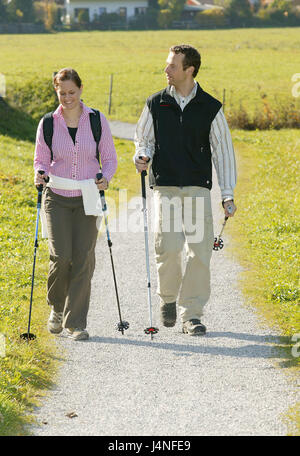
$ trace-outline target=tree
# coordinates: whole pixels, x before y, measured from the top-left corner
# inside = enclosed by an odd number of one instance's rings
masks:
[[[231,25],[238,26],[244,26],[250,23],[252,18],[251,4],[250,4],[249,0],[225,0],[224,4],[225,8],[225,14],[229,20]]]
[[[7,15],[6,4],[5,0],[0,0],[0,23],[3,22],[5,22],[7,18]]]
[[[218,8],[212,8],[197,13],[195,18],[197,22],[198,23],[202,26],[209,27],[222,27],[226,25],[227,18],[225,17],[225,13],[224,9]]]
[[[78,22],[78,23],[82,25],[85,24],[89,23],[89,11],[86,9],[80,9],[80,11],[78,13],[78,18],[77,16]]]
[[[292,2],[287,0],[274,0],[273,2],[260,9],[257,14],[257,16],[263,23],[273,25],[300,25],[300,15],[298,11]]]
[[[173,0],[169,1],[165,0],[158,0],[158,2],[160,9],[158,16],[158,22],[160,26],[166,28],[170,26],[174,20],[176,20],[180,19],[186,0]]]
[[[33,0],[12,0],[8,3],[7,7],[7,11],[11,20],[13,21],[30,22],[34,22],[35,18],[34,10],[33,5]]]

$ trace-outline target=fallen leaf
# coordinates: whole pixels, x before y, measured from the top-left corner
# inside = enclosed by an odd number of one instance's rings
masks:
[[[70,412],[66,414],[67,417],[72,418],[78,417],[77,413],[75,412]]]

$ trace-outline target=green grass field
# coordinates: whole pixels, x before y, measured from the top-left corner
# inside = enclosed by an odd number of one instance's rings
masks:
[[[113,110],[110,118],[135,122],[140,114],[146,97],[165,86],[163,70],[168,48],[174,43],[187,42],[198,47],[202,54],[203,65],[197,79],[204,89],[221,98],[226,87],[226,112],[242,101],[248,109],[253,111],[261,106],[260,93],[265,92],[269,98],[279,97],[291,103],[292,75],[299,72],[300,42],[299,29],[287,29],[212,31],[119,32],[87,32],[46,35],[0,35],[0,72],[6,75],[9,104],[16,92],[23,94],[22,103],[13,109],[8,105],[0,104],[0,333],[5,334],[6,356],[0,359],[0,435],[22,435],[28,432],[24,426],[31,419],[27,412],[53,380],[57,366],[64,356],[53,343],[53,337],[47,333],[46,326],[48,311],[45,300],[48,257],[46,241],[40,241],[35,282],[32,328],[39,338],[28,346],[20,341],[19,334],[26,331],[32,270],[34,229],[36,213],[36,193],[33,183],[33,156],[35,131],[38,116],[48,110],[47,91],[41,82],[51,77],[53,71],[66,66],[74,66],[83,78],[85,103],[107,114],[109,75],[114,73]],[[298,159],[300,146],[299,130],[285,130],[276,131],[232,131],[238,166],[238,183],[235,194],[238,211],[233,221],[226,228],[233,238],[233,255],[247,270],[241,278],[241,285],[246,301],[281,334],[289,337],[300,333],[299,296],[299,204],[298,200],[299,176]],[[119,168],[110,186],[110,196],[117,200],[119,189],[127,188],[129,198],[138,192],[140,182],[132,164],[133,144],[127,141],[115,140],[119,161]],[[283,365],[296,370],[300,359],[291,355],[291,344],[286,344]],[[293,422],[299,422],[299,415],[292,410]]]
[[[299,28],[287,28],[285,29],[250,29],[190,31],[100,32],[91,32],[61,33],[50,35],[0,35],[0,72],[6,75],[8,90],[12,92],[15,84],[21,84],[35,78],[51,78],[52,72],[67,66],[73,66],[82,77],[84,88],[83,98],[89,105],[102,110],[106,115],[108,108],[109,75],[114,73],[113,100],[111,118],[136,122],[147,96],[165,86],[166,80],[163,71],[169,47],[182,42],[190,43],[199,49],[202,56],[202,65],[197,79],[204,89],[221,99],[226,88],[226,110],[237,106],[241,101],[247,110],[254,112],[256,106],[261,106],[260,94],[266,93],[271,103],[276,97],[284,102],[293,101],[291,94],[292,85],[291,76],[299,71],[300,51],[300,37]]]

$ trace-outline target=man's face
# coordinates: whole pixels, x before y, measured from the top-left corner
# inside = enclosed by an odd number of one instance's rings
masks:
[[[183,64],[184,54],[179,53],[179,54],[174,53],[170,52],[166,61],[166,66],[164,70],[166,74],[167,80],[169,85],[174,85],[175,87],[186,81],[187,79],[191,77],[191,67],[188,67],[185,71],[183,68]]]

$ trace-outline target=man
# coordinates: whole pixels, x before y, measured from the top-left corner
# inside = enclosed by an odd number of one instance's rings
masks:
[[[171,46],[166,63],[165,71],[168,83],[168,87],[149,97],[137,125],[135,136],[136,153],[134,159],[136,168],[140,172],[149,168],[149,185],[154,189],[155,227],[155,247],[158,278],[158,292],[161,302],[161,319],[164,326],[171,327],[175,325],[177,316],[176,303],[178,302],[183,332],[192,335],[202,335],[206,333],[206,328],[201,321],[204,306],[210,297],[210,262],[214,240],[211,208],[210,191],[212,187],[212,160],[217,173],[225,216],[232,217],[236,210],[233,200],[233,191],[236,184],[236,169],[234,152],[230,133],[220,102],[204,91],[194,79],[200,67],[201,57],[197,50],[188,45]],[[190,236],[190,226],[202,227],[202,236]],[[181,257],[184,245],[186,245],[187,255],[186,267],[183,274]]]

